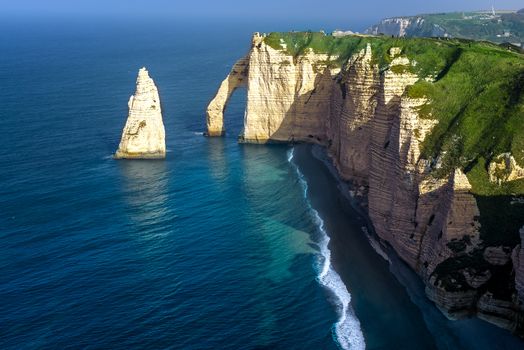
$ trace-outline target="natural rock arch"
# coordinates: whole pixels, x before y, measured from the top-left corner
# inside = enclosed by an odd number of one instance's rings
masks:
[[[249,66],[249,56],[246,56],[235,63],[226,79],[223,80],[216,95],[207,107],[206,115],[207,119],[207,136],[221,136],[225,134],[224,119],[224,112],[227,106],[228,101],[235,90],[240,87],[245,87],[247,86]]]

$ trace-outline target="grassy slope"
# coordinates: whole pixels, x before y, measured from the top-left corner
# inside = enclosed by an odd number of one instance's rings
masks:
[[[447,176],[455,166],[464,169],[473,187],[481,214],[481,237],[485,246],[503,246],[512,247],[519,243],[518,230],[524,223],[524,205],[511,205],[512,196],[524,194],[524,180],[509,182],[500,186],[489,182],[487,165],[494,156],[506,152],[512,152],[519,164],[524,166],[524,55],[509,51],[491,43],[454,39],[400,38],[361,36],[349,36],[338,38],[320,33],[299,32],[295,33],[272,33],[265,39],[266,43],[276,49],[282,49],[281,43],[286,43],[288,53],[297,57],[309,49],[330,55],[331,64],[342,65],[355,53],[371,44],[375,61],[382,70],[386,69],[391,59],[388,54],[390,47],[401,47],[403,54],[417,64],[405,68],[419,75],[422,79],[406,91],[410,97],[427,97],[430,102],[420,110],[421,117],[437,118],[440,122],[423,144],[423,158],[435,160],[441,156],[443,166],[434,172],[436,176]],[[482,248],[472,253],[449,259],[439,266],[435,272],[449,291],[466,288],[460,270],[471,265],[479,269],[487,268],[488,264],[482,258]],[[489,283],[487,289],[508,299],[512,286],[501,288],[499,283]],[[498,268],[488,267],[503,280],[511,280],[511,267]]]
[[[446,13],[419,15],[411,18],[423,18],[424,22],[416,26],[413,26],[407,29],[407,36],[414,37],[430,37],[435,35],[435,26],[442,28],[451,36],[457,38],[461,38],[490,41],[498,43],[509,42],[524,42],[524,13],[501,13],[499,18],[488,19],[489,14],[484,14],[477,12],[461,13]],[[508,37],[503,37],[504,31],[508,31],[512,34]],[[501,37],[496,36],[501,34]]]
[[[470,171],[475,167],[489,161],[496,155],[506,152],[512,152],[519,164],[524,166],[524,55],[512,52],[490,43],[455,39],[398,38],[363,36],[348,36],[337,38],[320,33],[303,32],[271,33],[264,41],[274,49],[282,49],[282,42],[286,47],[286,51],[293,56],[299,56],[307,49],[330,55],[332,64],[342,65],[354,54],[371,43],[374,57],[381,70],[387,68],[391,60],[388,54],[390,47],[401,47],[403,55],[407,56],[415,64],[405,68],[420,76],[421,80],[408,90],[409,97],[428,97],[430,102],[420,110],[421,116],[439,119],[439,124],[423,145],[423,156],[428,159],[435,159],[445,151],[448,156],[444,158],[445,171],[458,166]],[[509,188],[490,188],[479,180],[477,192],[483,195],[506,194],[511,192]],[[511,189],[524,194],[524,187]]]
[[[479,18],[479,13],[465,13],[464,15],[474,17],[470,19],[463,19],[462,13],[447,13],[443,14],[433,14],[420,16],[427,20],[420,30],[408,34],[416,36],[426,36],[425,27],[430,33],[430,28],[435,24],[444,28],[448,33],[454,37],[458,37],[479,40],[487,40],[497,42],[520,42],[524,41],[524,16],[516,13],[509,13],[501,14],[500,21],[497,19],[488,20]],[[501,37],[497,37],[498,33],[503,35],[504,31],[509,31],[513,34],[510,38]]]

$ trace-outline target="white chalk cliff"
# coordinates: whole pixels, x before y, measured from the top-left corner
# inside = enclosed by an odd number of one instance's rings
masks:
[[[398,36],[398,37],[413,36],[425,36],[418,34],[422,32],[429,36],[436,37],[448,36],[448,34],[444,28],[436,24],[427,24],[425,18],[420,16],[414,17],[400,17],[383,19],[378,24],[374,25],[366,30],[365,33],[375,35],[381,35],[379,34]]]
[[[318,54],[309,49],[297,56],[289,55],[283,46],[280,51],[265,43],[264,37],[257,33],[253,36],[251,51],[235,65],[207,109],[208,135],[217,136],[223,133],[223,112],[232,93],[238,87],[247,86],[247,103],[240,141],[257,143],[276,142],[305,142],[316,143],[326,147],[341,176],[361,187],[367,196],[367,208],[375,230],[379,237],[393,246],[395,250],[425,281],[427,294],[450,318],[474,313],[489,321],[513,330],[522,329],[524,293],[524,250],[514,253],[514,259],[520,267],[515,280],[521,300],[502,301],[487,291],[486,284],[491,278],[489,261],[499,261],[500,257],[490,258],[499,248],[487,250],[487,265],[470,266],[454,271],[452,276],[444,270],[442,263],[451,258],[459,258],[474,251],[482,251],[486,248],[480,239],[479,208],[467,177],[460,168],[441,178],[434,178],[430,170],[429,161],[421,157],[421,144],[439,122],[430,116],[419,117],[419,108],[427,102],[425,98],[412,98],[406,93],[407,88],[418,81],[419,77],[404,68],[417,63],[403,56],[401,47],[389,50],[390,66],[381,71],[376,62],[370,45],[353,55],[343,67],[331,64],[337,57]],[[511,168],[507,176],[518,176],[520,170],[509,160]]]
[[[121,140],[114,158],[121,159],[154,159],[165,158],[166,151],[165,140],[165,131],[162,116],[160,100],[158,90],[154,82],[151,78],[146,68],[140,68],[136,84],[136,91],[134,95],[130,97],[128,104],[129,108],[129,114],[123,130]]]

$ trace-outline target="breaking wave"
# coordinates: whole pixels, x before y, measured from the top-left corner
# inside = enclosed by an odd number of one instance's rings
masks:
[[[341,348],[354,350],[361,349],[365,349],[365,342],[359,321],[355,315],[351,305],[351,296],[342,280],[331,264],[331,252],[328,246],[330,239],[325,229],[324,222],[317,211],[312,207],[310,202],[307,197],[308,185],[303,175],[298,168],[293,162],[294,154],[294,147],[288,151],[288,162],[292,164],[296,171],[303,189],[304,197],[313,218],[321,235],[320,241],[316,243],[319,245],[320,254],[318,268],[319,273],[317,279],[319,283],[330,291],[336,298],[336,305],[339,317],[338,321],[333,325],[333,335],[334,339]]]

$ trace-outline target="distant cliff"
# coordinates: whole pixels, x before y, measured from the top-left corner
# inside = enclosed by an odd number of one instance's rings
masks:
[[[524,12],[521,10],[517,12],[477,12],[432,14],[413,16],[389,18],[383,20],[367,29],[366,33],[375,35],[382,34],[391,36],[406,37],[449,37],[491,41],[497,43],[511,43],[521,45],[524,43]]]
[[[208,135],[224,134],[223,112],[230,96],[237,87],[247,87],[247,104],[241,141],[258,143],[275,142],[312,142],[326,147],[342,177],[354,183],[360,195],[367,200],[368,213],[378,236],[393,246],[398,253],[425,281],[427,295],[451,318],[474,314],[524,336],[524,101],[524,56],[503,49],[493,44],[454,40],[418,39],[360,36],[335,37],[319,33],[273,33],[267,36],[254,34],[250,52],[236,63],[207,110]]]

